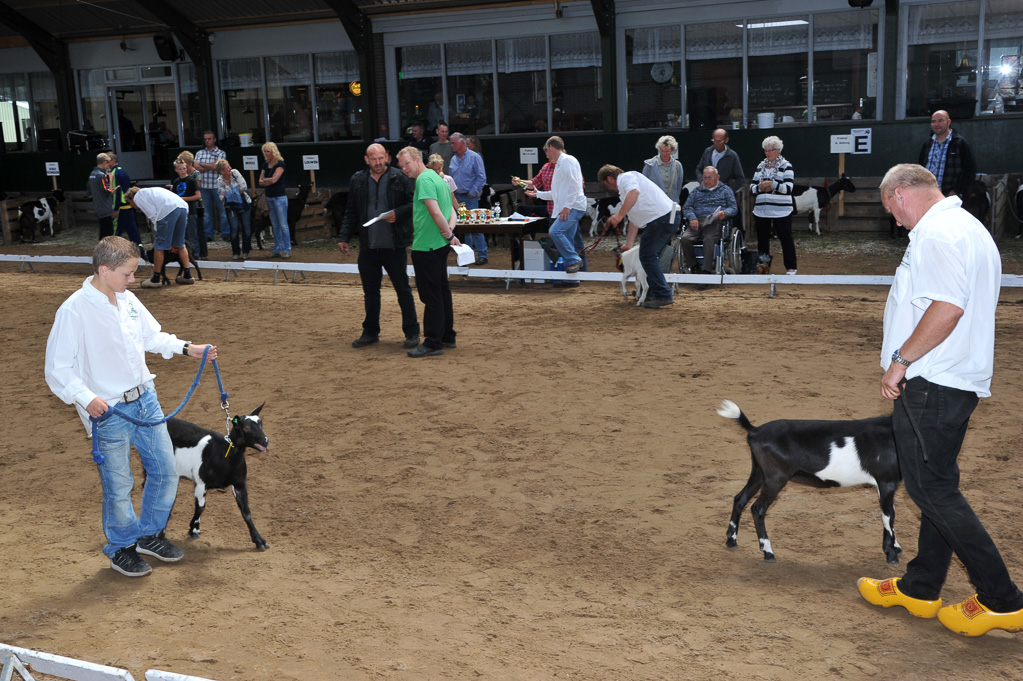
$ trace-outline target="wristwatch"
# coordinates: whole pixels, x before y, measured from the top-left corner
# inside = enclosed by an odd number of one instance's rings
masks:
[[[188,350],[190,346],[190,342],[185,342],[182,349],[181,354],[187,356],[188,354]]]
[[[895,350],[891,358],[895,362],[907,367],[911,365],[913,362],[902,357],[900,352],[901,348]]]

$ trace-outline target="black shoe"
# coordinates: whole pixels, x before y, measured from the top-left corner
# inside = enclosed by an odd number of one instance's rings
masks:
[[[364,333],[359,338],[352,342],[352,347],[359,348],[367,346],[371,344],[379,342],[379,337],[370,335]]]
[[[673,299],[669,298],[656,299],[652,299],[648,298],[643,305],[644,308],[652,309],[656,309],[673,304]]]
[[[185,556],[184,551],[174,545],[168,540],[159,536],[145,536],[138,539],[136,545],[136,552],[142,554],[154,557],[164,562],[177,562]]]
[[[443,342],[443,347],[447,349],[455,349],[457,346],[455,341],[451,341],[449,342]]]
[[[488,263],[488,258],[486,257],[480,257],[472,264],[475,266],[479,266],[484,265]]]
[[[422,357],[443,355],[443,348],[432,349],[422,344],[414,349],[407,352],[407,355],[412,358],[418,358]]]
[[[417,333],[417,335],[409,336],[403,341],[403,348],[407,349],[416,348],[420,343],[420,337]]]
[[[149,574],[152,570],[151,566],[138,555],[135,544],[116,551],[114,556],[110,559],[110,565],[112,569],[128,577],[141,577]]]

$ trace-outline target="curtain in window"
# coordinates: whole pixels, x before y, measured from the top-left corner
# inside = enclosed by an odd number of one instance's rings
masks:
[[[805,17],[773,17],[769,20],[752,20],[747,23],[749,56],[767,56],[800,53],[806,53],[808,49],[808,23]],[[800,22],[790,25],[783,25],[789,22]]]
[[[447,64],[447,76],[473,75],[480,74],[491,74],[493,70],[492,46],[490,40],[446,44],[445,49],[445,56]]]
[[[360,75],[357,54],[352,51],[315,54],[316,83],[345,83],[359,80]]]
[[[743,38],[741,25],[736,27],[737,21],[686,25],[686,58],[690,60],[705,60],[735,58],[741,58],[743,54]]]
[[[262,81],[259,62],[258,58],[249,58],[246,59],[223,60],[219,62],[220,86],[222,90],[231,90],[249,88],[262,88]]]
[[[822,51],[831,50],[873,50],[873,29],[877,21],[877,11],[861,11],[814,15],[814,49]]]
[[[541,36],[521,38],[498,41],[498,72],[507,73],[541,71],[546,71],[547,56],[546,39]]]
[[[601,50],[599,33],[593,33],[551,35],[551,69],[595,67],[601,66]]]
[[[637,64],[669,62],[677,62],[681,60],[681,34],[679,26],[663,26],[661,27],[637,29],[633,32],[633,52],[632,63]]]
[[[977,41],[979,33],[979,3],[975,0],[962,2],[928,5],[910,6],[908,24],[908,45],[918,45],[956,43],[970,40]]]
[[[291,56],[268,57],[266,61],[266,74],[268,86],[292,87],[297,86],[306,86],[310,84],[311,78],[308,55],[289,55]]]
[[[1016,0],[988,0],[985,22],[985,35],[987,39],[1023,38],[1023,4]]]
[[[435,44],[400,48],[401,54],[401,79],[409,79],[437,77],[442,76],[440,53],[440,45]]]

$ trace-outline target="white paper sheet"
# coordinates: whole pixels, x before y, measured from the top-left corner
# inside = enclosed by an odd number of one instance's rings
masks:
[[[457,246],[452,246],[452,248],[457,255],[457,266],[467,266],[475,262],[475,255],[473,249],[466,245],[462,244]]]
[[[395,212],[391,210],[383,213],[376,217],[371,219],[364,223],[363,227],[367,227],[377,222],[386,218]]]

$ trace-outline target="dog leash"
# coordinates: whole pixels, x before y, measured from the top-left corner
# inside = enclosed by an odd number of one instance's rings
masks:
[[[612,228],[612,227],[605,222],[605,226],[604,230],[592,244],[584,247],[582,254],[588,254],[594,251],[597,246],[604,238]],[[616,246],[621,246],[620,238],[621,236],[621,230],[615,227]]]
[[[121,411],[118,407],[120,403],[114,405],[105,413],[98,417],[89,416],[92,423],[92,460],[98,464],[103,463],[105,457],[99,452],[98,424],[115,415],[141,427],[153,427],[165,423],[181,411],[188,402],[198,385],[207,361],[210,349],[208,345],[204,350],[201,362],[196,375],[187,393],[181,403],[169,414],[158,420],[148,421],[138,419]],[[228,430],[230,430],[230,416],[228,410],[229,404],[227,399],[229,395],[224,388],[216,359],[212,361],[220,391],[221,401],[221,408],[228,412]]]

